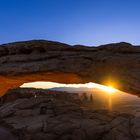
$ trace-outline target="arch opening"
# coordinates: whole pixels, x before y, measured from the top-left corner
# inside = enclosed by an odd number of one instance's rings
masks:
[[[106,109],[112,111],[116,111],[127,112],[129,113],[135,111],[131,108],[130,107],[131,105],[135,106],[136,105],[140,105],[140,100],[137,96],[126,93],[114,88],[110,85],[111,86],[106,86],[91,82],[83,84],[65,84],[53,82],[52,82],[37,81],[37,82],[25,83],[19,87],[22,88],[33,88],[34,92],[37,89],[48,91],[46,90],[53,91],[48,93],[59,93],[63,92],[67,94],[69,93],[73,94],[73,93],[77,94],[80,100],[82,100],[84,106],[95,109]],[[85,103],[85,97],[87,101]],[[134,103],[135,101],[135,105]]]

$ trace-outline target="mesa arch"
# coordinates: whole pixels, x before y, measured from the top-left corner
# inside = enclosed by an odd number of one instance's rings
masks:
[[[41,40],[33,40],[31,41],[18,42],[0,45],[0,94],[2,95],[9,89],[18,87],[24,83],[38,81],[47,81],[63,83],[85,83],[92,82],[102,84],[104,85],[113,84],[116,88],[126,92],[139,95],[140,91],[140,46],[134,46],[128,43],[122,42],[120,43],[104,45],[96,47],[90,47],[79,45],[71,46],[63,43]]]

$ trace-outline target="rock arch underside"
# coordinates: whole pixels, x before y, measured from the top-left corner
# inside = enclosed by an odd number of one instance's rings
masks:
[[[86,46],[78,45],[73,46],[62,43],[50,41],[40,40],[33,40],[31,41],[18,42],[0,45],[0,94],[2,95],[9,89],[18,87],[24,83],[38,81],[49,81],[63,83],[85,83],[92,82],[101,84],[106,85],[113,84],[115,88],[133,94],[139,95],[140,91],[140,46],[134,46],[128,43],[123,42],[114,44],[109,44],[96,47],[90,47]]]

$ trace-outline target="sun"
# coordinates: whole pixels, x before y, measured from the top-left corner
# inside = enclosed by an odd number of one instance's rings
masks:
[[[117,91],[118,90],[112,87],[114,86],[109,85],[111,86],[100,86],[100,89],[110,94],[111,94]]]
[[[116,89],[115,89],[111,86],[108,86],[104,87],[104,90],[108,92],[112,92],[111,93],[116,91]]]

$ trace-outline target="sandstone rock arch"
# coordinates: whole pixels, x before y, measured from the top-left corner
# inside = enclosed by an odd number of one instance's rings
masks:
[[[27,82],[42,81],[47,81],[63,83],[82,83],[93,82],[106,85],[111,84],[115,85],[115,87],[121,90],[134,94],[140,94],[140,46],[132,46],[131,44],[122,42],[120,43],[104,45],[96,47],[89,47],[80,45],[72,46],[63,43],[41,40],[31,40],[33,41],[18,42],[14,43],[4,44],[0,46],[0,92],[2,96],[8,89],[17,87]]]

